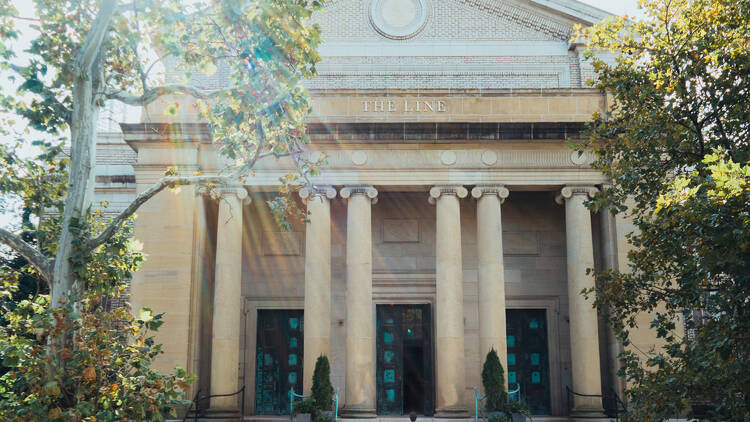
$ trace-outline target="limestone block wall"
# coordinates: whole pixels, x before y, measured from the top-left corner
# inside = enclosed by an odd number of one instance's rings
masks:
[[[550,350],[551,399],[555,413],[564,412],[564,386],[570,384],[570,349],[568,333],[564,209],[553,201],[553,192],[513,192],[502,207],[506,295],[507,308],[547,308]],[[435,275],[435,208],[427,202],[427,191],[395,192],[381,191],[372,210],[373,258],[373,293],[375,303],[431,303],[434,311]],[[253,313],[262,308],[302,309],[304,290],[305,233],[303,223],[294,224],[292,232],[281,233],[265,207],[260,196],[256,195],[252,205],[246,208],[243,271],[243,294],[246,300],[246,321],[241,374],[250,390],[246,404],[250,410],[253,405],[255,330]],[[469,408],[473,401],[471,387],[481,385],[480,375],[483,358],[479,356],[476,218],[476,202],[465,198],[461,203],[466,374],[465,400]],[[346,351],[345,332],[346,311],[345,300],[346,284],[345,275],[346,203],[335,198],[332,202],[332,316],[331,349],[332,383],[339,389],[341,402],[345,402],[344,376]]]

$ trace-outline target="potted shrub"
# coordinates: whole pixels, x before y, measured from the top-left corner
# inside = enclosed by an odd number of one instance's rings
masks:
[[[317,411],[315,401],[311,398],[307,398],[295,403],[294,403],[292,411],[292,418],[294,422],[311,422],[313,418]]]
[[[486,398],[485,405],[488,420],[495,422],[503,422],[508,419],[505,410],[508,399],[506,388],[503,368],[496,351],[492,348],[487,354],[483,367],[482,374],[482,381]]]
[[[522,401],[508,401],[505,408],[505,412],[511,416],[511,422],[525,422],[527,417],[531,417],[530,409],[526,403]]]
[[[315,403],[317,409],[320,413],[315,415],[315,422],[321,422],[333,419],[333,412],[332,412],[334,393],[334,389],[330,381],[330,366],[328,358],[323,354],[317,358],[314,370],[312,388],[312,398]]]

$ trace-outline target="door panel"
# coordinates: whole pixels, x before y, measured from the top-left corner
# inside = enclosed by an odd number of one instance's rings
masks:
[[[259,310],[256,349],[255,409],[257,414],[274,415],[289,414],[288,392],[292,387],[298,394],[302,389],[303,365],[303,312],[299,310]]]
[[[378,414],[402,414],[403,400],[403,386],[402,382],[403,370],[403,351],[401,334],[402,318],[401,308],[394,306],[377,306],[377,339],[376,343],[377,359],[377,396]]]
[[[513,309],[506,311],[507,345],[508,358],[507,365],[507,379],[511,389],[515,389],[515,385],[520,385],[521,398],[526,401],[530,408],[532,413],[541,415],[550,414],[550,388],[548,342],[546,310],[542,309]]]
[[[433,358],[431,310],[429,305],[377,305],[377,339],[376,343],[377,359],[377,412],[383,415],[390,414],[401,415],[412,410],[419,414],[430,415],[434,414]]]

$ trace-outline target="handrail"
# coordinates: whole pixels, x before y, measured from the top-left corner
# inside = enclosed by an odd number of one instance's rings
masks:
[[[482,415],[482,420],[486,422],[486,418],[484,414],[481,410],[480,404],[482,400],[486,399],[486,395],[484,395],[480,397],[478,388],[475,386],[473,387],[474,393],[475,413],[474,418],[474,422],[478,422],[479,414],[481,411]]]
[[[521,397],[520,396],[520,391],[521,387],[519,383],[516,383],[517,387],[515,390],[511,391],[508,392],[509,399],[512,401],[520,401]]]
[[[597,395],[578,393],[572,390],[566,384],[568,411],[572,410],[571,401],[571,396],[590,397],[600,398],[602,401],[602,406],[603,410],[613,412],[615,416],[607,415],[619,421],[619,414],[627,412],[627,407],[625,403],[617,394],[614,390],[610,388],[610,392]],[[615,408],[607,407],[605,404],[607,399],[612,397],[614,397],[615,401]],[[622,412],[620,412],[620,404],[622,407]]]
[[[293,417],[293,409],[294,399],[297,398],[302,398],[302,399],[311,397],[311,395],[300,395],[295,393],[293,388],[290,388],[290,390],[288,394],[290,399],[290,408],[289,406],[290,412],[290,417]]]
[[[244,384],[238,392],[223,394],[218,394],[199,397],[200,389],[198,391],[194,399],[188,409],[183,420],[183,422],[187,421],[190,410],[193,406],[194,403],[196,407],[193,420],[197,422],[199,417],[200,409],[199,403],[206,400],[210,400],[211,398],[224,397],[229,397],[239,395],[241,396],[240,413],[241,411],[241,420],[244,419],[245,413],[245,393],[246,387]]]
[[[312,395],[300,395],[295,393],[292,387],[289,392],[290,400],[290,418],[293,413],[293,408],[294,398],[308,398]],[[336,388],[334,398],[334,420],[336,421],[338,420],[339,400],[339,390],[340,389]]]

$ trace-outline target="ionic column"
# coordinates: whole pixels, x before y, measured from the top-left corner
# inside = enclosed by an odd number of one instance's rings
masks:
[[[567,186],[562,189],[556,200],[560,204],[565,203],[568,289],[572,374],[573,392],[586,395],[601,395],[601,382],[597,311],[581,294],[581,290],[593,288],[595,284],[593,275],[587,274],[587,269],[594,268],[593,244],[590,213],[584,202],[596,192],[596,188],[585,186]],[[602,412],[601,398],[574,396],[572,414],[579,416],[600,416]]]
[[[331,314],[331,227],[330,200],[336,197],[336,190],[330,187],[318,187],[314,192],[308,188],[303,188],[299,193],[301,198],[307,203],[308,220],[306,227],[304,310],[304,379],[303,384],[304,394],[310,394],[311,390],[314,367],[317,358],[322,355],[330,356]]]
[[[472,196],[477,199],[478,287],[480,356],[480,366],[484,361],[488,352],[494,348],[498,354],[501,363],[507,373],[506,317],[504,271],[502,237],[501,206],[509,194],[509,190],[500,184],[493,186],[478,186],[471,190]]]
[[[211,360],[211,395],[234,393],[238,391],[238,376],[240,345],[240,320],[242,312],[242,293],[241,289],[242,267],[243,202],[249,202],[248,192],[241,186],[220,189],[216,244],[215,276]],[[238,396],[212,398],[210,403],[211,413],[236,415],[238,411]]]
[[[463,286],[462,271],[461,232],[460,209],[459,199],[467,197],[468,191],[462,186],[435,186],[430,191],[430,202],[436,205],[436,317],[436,350],[437,354],[436,417],[464,417],[467,413],[464,398],[465,388]]]
[[[375,417],[376,393],[376,370],[375,339],[376,331],[372,295],[372,245],[371,222],[371,205],[377,201],[377,190],[370,186],[356,186],[341,189],[341,197],[348,200],[346,259],[346,369],[346,404],[342,412],[347,416],[360,418]]]

